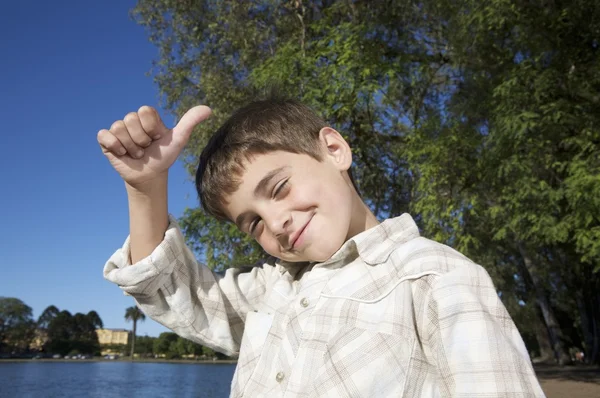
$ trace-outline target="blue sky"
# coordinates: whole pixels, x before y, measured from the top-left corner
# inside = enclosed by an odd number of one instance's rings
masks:
[[[0,212],[3,221],[0,230],[0,296],[19,298],[32,307],[35,319],[49,304],[73,313],[97,310],[107,328],[131,328],[123,319],[125,310],[134,300],[123,295],[118,287],[103,279],[102,270],[105,261],[122,244],[128,233],[127,206],[123,183],[104,158],[96,142],[96,132],[144,104],[160,107],[157,87],[147,74],[159,52],[148,41],[144,29],[130,19],[128,12],[136,3],[132,0],[77,1],[65,0],[54,2],[36,1],[4,2],[0,14],[0,113],[2,124],[2,153],[0,157]],[[170,177],[170,212],[179,217],[185,208],[198,205],[193,185],[180,162],[173,167]],[[166,329],[148,318],[138,326],[138,334],[156,336]],[[167,124],[174,119],[166,115]]]

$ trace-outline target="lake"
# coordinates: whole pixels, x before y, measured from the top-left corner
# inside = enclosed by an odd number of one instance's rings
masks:
[[[141,397],[145,398],[162,397],[229,397],[230,385],[236,364],[200,364],[178,363],[118,362],[101,361],[97,362],[59,362],[33,361],[31,362],[0,362],[0,397],[13,398],[42,397],[46,398],[79,397],[102,398],[125,397]]]

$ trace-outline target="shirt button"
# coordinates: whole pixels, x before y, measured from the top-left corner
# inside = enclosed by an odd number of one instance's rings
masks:
[[[306,298],[302,298],[300,302],[301,306],[307,308],[309,304],[309,300]]]
[[[285,376],[283,372],[278,372],[276,376],[276,381],[279,383],[281,383],[284,379]]]

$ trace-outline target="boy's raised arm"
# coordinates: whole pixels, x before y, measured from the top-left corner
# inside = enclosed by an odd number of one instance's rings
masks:
[[[168,211],[167,188],[167,174],[145,187],[133,187],[126,183],[126,187],[128,199],[130,226],[130,262],[133,264],[150,255],[163,239],[169,223]]]
[[[104,267],[104,276],[134,298],[142,310],[149,316],[182,336],[230,355],[235,354],[239,348],[246,313],[257,306],[265,292],[268,283],[277,277],[277,271],[274,266],[257,267],[245,273],[238,269],[228,269],[224,276],[213,274],[211,270],[197,262],[174,219],[169,219],[167,201],[167,182],[168,170],[175,161],[186,144],[194,127],[210,115],[210,108],[200,105],[189,110],[172,130],[165,127],[155,110],[149,107],[141,107],[138,112],[128,114],[125,118],[112,124],[111,128],[98,132],[98,141],[105,155],[124,181],[129,199],[130,235],[124,246],[113,254]]]
[[[203,106],[194,107],[187,112],[173,129],[169,129],[165,126],[154,108],[143,106],[138,111],[127,114],[124,119],[114,122],[110,129],[103,129],[98,134],[98,141],[106,157],[125,182],[129,201],[131,262],[135,263],[150,254],[162,240],[168,225],[167,190],[168,169],[172,166],[188,141],[195,126],[210,116],[210,108]]]

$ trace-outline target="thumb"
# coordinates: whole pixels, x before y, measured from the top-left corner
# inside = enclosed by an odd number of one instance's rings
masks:
[[[212,112],[210,108],[201,104],[200,106],[196,106],[188,110],[182,117],[173,129],[173,135],[182,145],[186,144],[194,128],[200,123],[208,118]]]

